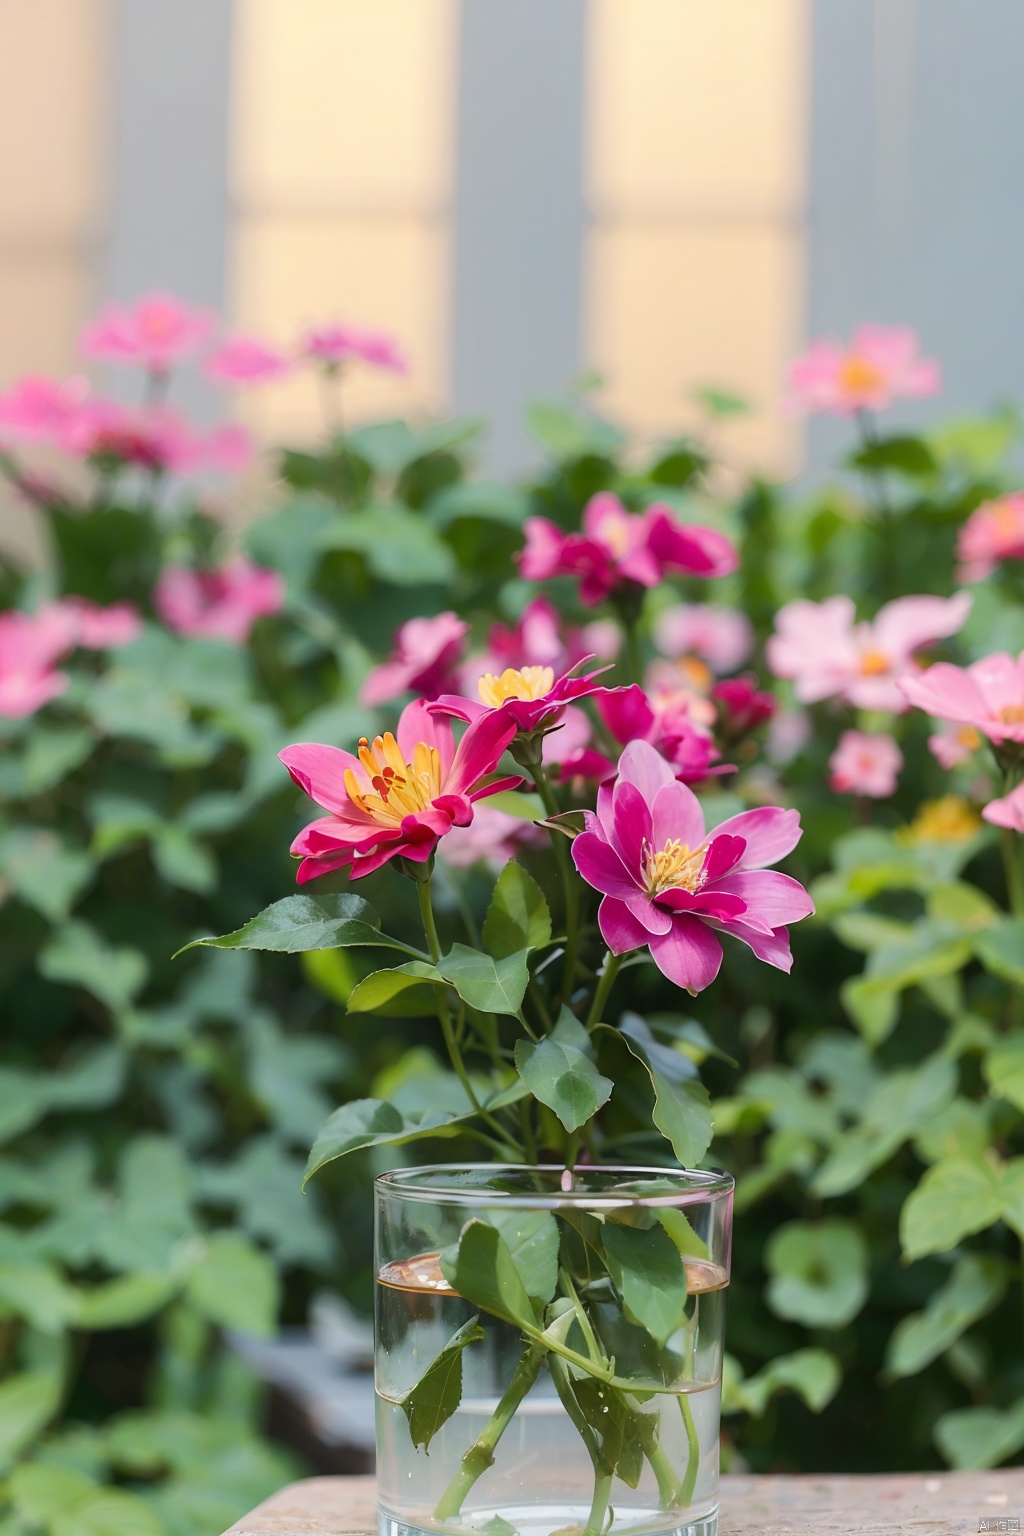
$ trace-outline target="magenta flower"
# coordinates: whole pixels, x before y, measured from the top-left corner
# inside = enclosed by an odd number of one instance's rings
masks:
[[[540,596],[528,602],[515,626],[498,623],[491,625],[484,654],[469,657],[458,669],[459,691],[466,695],[475,695],[480,678],[489,673],[499,676],[506,670],[534,666],[551,667],[557,676],[595,655],[610,663],[617,655],[621,642],[619,628],[613,620],[597,620],[580,628],[564,627],[558,611],[546,597]]]
[[[216,324],[216,316],[208,311],[192,307],[172,295],[154,293],[142,297],[132,307],[110,306],[84,328],[81,339],[82,352],[88,357],[141,365],[151,373],[165,374],[196,351],[210,336]]]
[[[475,801],[521,784],[520,776],[493,778],[498,762],[515,733],[515,725],[497,712],[488,712],[469,726],[456,749],[450,721],[433,713],[426,702],[417,699],[402,711],[396,732],[358,743],[358,756],[330,746],[298,743],[279,754],[295,783],[330,814],[308,825],[294,841],[291,852],[302,859],[296,878],[300,884],[331,871],[348,867],[351,879],[360,878],[398,856],[423,864],[429,859],[440,839],[456,826],[468,826],[473,819]]]
[[[82,458],[115,461],[154,473],[184,474],[210,468],[233,474],[245,467],[252,455],[251,437],[240,424],[227,424],[206,435],[197,432],[176,412],[168,407],[149,408],[129,407],[105,398],[88,399],[63,424],[58,442],[64,450]]]
[[[838,744],[829,759],[830,785],[835,791],[873,798],[886,798],[895,793],[899,774],[904,764],[903,754],[894,739],[886,733],[868,733],[848,729],[842,733]]]
[[[74,643],[74,624],[71,616],[61,612],[58,604],[50,604],[37,615],[14,610],[0,614],[0,717],[22,718],[32,714],[65,690],[69,681],[67,675],[54,669],[55,662],[73,648]]]
[[[979,505],[958,532],[957,553],[960,564],[957,578],[965,583],[980,580],[991,574],[1000,562],[1007,559],[1024,559],[1024,492],[1018,491]]]
[[[554,726],[561,718],[567,705],[583,697],[591,696],[600,697],[611,691],[599,684],[596,679],[609,669],[603,668],[584,676],[573,676],[576,667],[556,678],[551,666],[527,666],[520,668],[508,668],[499,676],[488,673],[478,680],[479,702],[457,694],[444,694],[431,706],[434,711],[467,721],[473,721],[488,713],[499,713],[514,724],[516,733],[525,735]]]
[[[177,566],[167,566],[161,574],[153,593],[154,605],[161,619],[179,634],[221,639],[237,645],[245,644],[255,619],[280,611],[286,595],[283,579],[276,570],[257,567],[244,556],[239,556],[218,569],[199,571]]]
[[[897,397],[923,397],[937,394],[942,384],[939,363],[918,356],[918,339],[912,328],[862,325],[853,332],[849,346],[824,338],[812,342],[807,352],[791,362],[788,373],[788,402],[791,409],[803,413],[827,412],[848,416],[862,410],[883,410]]]
[[[202,368],[207,377],[218,383],[228,385],[265,383],[281,379],[291,370],[292,363],[283,352],[255,338],[245,335],[237,335],[222,342],[204,358]]]
[[[634,742],[621,754],[617,781],[598,790],[597,813],[585,812],[586,830],[573,840],[571,852],[579,873],[604,896],[599,911],[599,929],[614,955],[649,945],[652,959],[672,982],[695,994],[715,980],[723,953],[717,933],[727,933],[747,944],[758,958],[788,973],[792,964],[787,925],[812,913],[813,905],[804,889],[792,878],[764,868],[790,852],[801,836],[798,812],[768,806],[743,812],[706,834],[701,806],[693,792],[673,778],[671,768],[648,742]]]
[[[719,728],[723,736],[736,741],[748,736],[773,716],[777,707],[774,695],[758,689],[756,680],[750,673],[739,677],[720,680],[712,689],[711,696],[719,706]]]
[[[548,776],[556,781],[575,785],[584,782],[601,783],[615,776],[615,764],[594,746],[592,723],[582,709],[569,704],[565,709],[558,725],[544,736],[542,747],[542,761]]]
[[[521,575],[528,580],[543,580],[564,574],[579,578],[581,602],[593,607],[625,584],[643,588],[656,586],[667,574],[675,572],[708,577],[728,574],[737,568],[738,556],[729,539],[711,528],[680,523],[667,505],[656,503],[640,514],[631,514],[616,496],[606,491],[593,497],[584,510],[581,533],[566,534],[546,518],[530,517],[524,524],[527,540],[519,559]]]
[[[898,682],[915,669],[914,652],[958,631],[965,623],[973,601],[971,594],[961,592],[948,599],[921,595],[900,598],[884,606],[872,622],[856,623],[856,608],[851,598],[841,594],[819,602],[799,599],[784,606],[776,616],[776,632],[767,642],[766,657],[775,676],[794,680],[797,700],[806,704],[837,696],[858,708],[900,713],[907,707]]]
[[[919,675],[909,675],[899,679],[899,685],[909,702],[935,718],[974,728],[997,746],[1007,743],[1024,744],[1024,656],[1023,652],[1016,659],[1007,653],[996,653],[963,668],[947,663],[937,663]]]
[[[393,337],[386,333],[344,324],[333,324],[308,330],[300,344],[301,355],[335,370],[349,361],[360,361],[373,367],[400,374],[408,373],[408,363]]]
[[[389,659],[369,672],[360,690],[360,702],[368,706],[374,706],[393,700],[411,689],[432,701],[456,685],[455,670],[469,626],[453,612],[447,611],[430,618],[414,618],[400,626],[395,635],[395,644]]]
[[[595,701],[602,721],[615,740],[621,744],[642,741],[649,744],[671,767],[675,777],[685,782],[698,782],[710,776],[733,770],[730,765],[714,766],[720,755],[709,735],[695,724],[690,713],[690,696],[684,693],[647,695],[639,685],[635,685],[607,691]]]
[[[988,803],[981,812],[983,818],[991,824],[1024,834],[1024,783],[1007,794]]]
[[[88,380],[80,375],[62,381],[34,375],[21,378],[5,393],[0,396],[0,441],[7,443],[53,443],[59,440],[69,421],[73,418],[90,390]]]
[[[652,634],[655,645],[662,655],[671,659],[694,655],[700,657],[717,673],[730,673],[743,664],[751,655],[754,644],[753,626],[747,616],[739,610],[707,604],[679,604],[662,611],[653,621]]]

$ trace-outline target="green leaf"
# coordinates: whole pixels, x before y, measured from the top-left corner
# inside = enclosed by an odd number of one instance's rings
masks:
[[[370,571],[382,581],[401,586],[446,585],[455,576],[457,567],[453,552],[426,518],[396,503],[373,505],[334,520],[320,536],[319,543],[322,550],[349,550],[363,555]]]
[[[62,927],[39,954],[38,964],[41,974],[50,981],[82,987],[100,1000],[114,1013],[127,1008],[140,993],[148,978],[149,965],[143,953],[135,948],[110,946],[92,927],[82,921],[74,921]]]
[[[929,1169],[903,1206],[900,1221],[900,1241],[907,1259],[916,1259],[928,1254],[944,1252],[954,1247],[962,1238],[992,1225],[1000,1218],[1002,1207],[998,1171],[986,1161],[955,1157],[938,1162]]]
[[[56,727],[36,724],[27,742],[23,763],[23,768],[26,792],[30,795],[39,794],[55,786],[88,759],[96,744],[96,738],[91,730],[74,726]]]
[[[1010,1035],[1001,1037],[987,1053],[983,1065],[984,1076],[994,1096],[1007,1100],[1024,1114],[1024,1031],[1019,1031]]]
[[[625,1013],[620,1021],[619,1031],[629,1050],[647,1069],[655,1093],[654,1124],[669,1142],[682,1166],[692,1166],[700,1161],[712,1141],[713,1119],[707,1090],[696,1078],[696,1068],[688,1057],[657,1042],[643,1019],[632,1013]]]
[[[4,1471],[36,1437],[57,1410],[61,1397],[61,1383],[58,1375],[47,1370],[21,1372],[0,1383],[0,1472]]]
[[[540,444],[557,459],[578,459],[586,456],[611,457],[626,442],[625,433],[572,403],[533,401],[527,406],[526,415],[527,427]]]
[[[688,1294],[685,1268],[678,1248],[661,1225],[644,1228],[620,1225],[610,1221],[604,1224],[602,1236],[610,1274],[621,1298],[626,1316],[649,1333],[663,1347],[682,1322]]]
[[[645,1451],[654,1452],[658,1442],[659,1412],[643,1412],[635,1406],[623,1391],[591,1377],[581,1377],[572,1381],[571,1389],[582,1414],[599,1441],[598,1470],[608,1475],[617,1476],[631,1488],[637,1488],[643,1469]]]
[[[55,1268],[47,1264],[31,1262],[0,1263],[0,1312],[9,1311],[43,1332],[54,1333],[62,1331],[75,1314],[77,1302],[75,1293]]]
[[[766,1292],[767,1304],[777,1316],[811,1327],[840,1328],[851,1322],[863,1306],[868,1294],[867,1246],[860,1228],[841,1218],[828,1218],[815,1222],[792,1221],[777,1229],[769,1239],[764,1258],[770,1277]]]
[[[17,1466],[8,1480],[9,1495],[19,1514],[32,1524],[46,1524],[63,1509],[73,1506],[96,1491],[96,1482],[81,1471],[49,1462],[34,1462]]]
[[[275,1328],[279,1303],[279,1283],[276,1269],[269,1258],[239,1233],[219,1232],[207,1237],[203,1254],[189,1278],[185,1294],[193,1307],[213,1323],[259,1336],[270,1336]]]
[[[412,1388],[398,1401],[408,1421],[413,1445],[427,1450],[433,1437],[457,1410],[461,1401],[463,1384],[462,1352],[467,1346],[484,1338],[484,1329],[480,1326],[478,1317],[474,1316],[456,1332]]]
[[[326,1164],[352,1152],[378,1145],[398,1145],[430,1135],[443,1135],[452,1127],[472,1118],[476,1112],[467,1102],[464,1110],[454,1113],[449,1110],[402,1111],[393,1104],[379,1099],[367,1098],[352,1101],[335,1111],[320,1130],[309,1155],[303,1183]]]
[[[775,1359],[754,1376],[745,1380],[739,1379],[736,1364],[727,1358],[723,1379],[722,1413],[726,1414],[743,1411],[758,1418],[762,1417],[771,1399],[781,1391],[790,1390],[798,1394],[812,1411],[819,1412],[832,1400],[841,1385],[842,1374],[838,1359],[830,1352],[819,1348],[809,1347]]]
[[[158,1515],[147,1501],[124,1490],[104,1488],[54,1517],[51,1523],[51,1536],[164,1536],[164,1526]]]
[[[886,1376],[891,1379],[915,1375],[946,1351],[966,1330],[995,1307],[1005,1294],[1008,1278],[1007,1264],[995,1256],[968,1253],[959,1259],[947,1281],[930,1296],[924,1310],[901,1318],[890,1337],[886,1357]]]
[[[482,930],[484,944],[489,954],[499,960],[524,950],[542,948],[551,942],[552,930],[550,910],[543,894],[534,880],[516,861],[512,860],[506,864],[497,881]]]
[[[830,1197],[852,1190],[872,1171],[887,1161],[903,1142],[928,1124],[950,1104],[956,1091],[957,1073],[955,1063],[941,1055],[934,1055],[915,1068],[892,1071],[870,1091],[856,1126],[833,1140],[832,1150],[813,1180],[812,1187],[815,1193]]]
[[[290,953],[346,946],[374,946],[394,948],[414,955],[417,951],[379,932],[380,919],[371,906],[360,897],[346,893],[321,896],[294,895],[275,902],[239,929],[224,936],[198,939],[185,946],[180,953],[198,946],[207,946],[225,949],[248,949]]]
[[[375,972],[356,984],[349,997],[347,1007],[348,1013],[380,1013],[394,1017],[434,1015],[437,1010],[436,987],[444,981],[438,970],[427,962],[413,961],[399,966]]]
[[[517,1270],[531,1299],[545,1304],[551,1301],[557,1288],[558,1274],[559,1232],[554,1215],[549,1211],[497,1210],[489,1214],[489,1219],[502,1235]]]
[[[848,462],[851,467],[868,471],[893,471],[912,479],[931,479],[937,472],[938,466],[932,451],[923,439],[911,436],[890,436],[876,441],[850,455]]]
[[[218,881],[218,870],[216,861],[205,846],[181,827],[169,825],[160,828],[152,840],[152,856],[157,872],[170,885],[201,894],[208,894],[216,888]]]
[[[571,1133],[587,1122],[610,1097],[614,1083],[601,1074],[588,1056],[575,1046],[562,1043],[552,1035],[536,1043],[520,1039],[515,1046],[515,1064],[521,1078],[537,1100],[554,1112],[566,1130]]]
[[[440,1267],[445,1278],[455,1291],[472,1305],[511,1324],[536,1329],[538,1319],[525,1284],[506,1241],[495,1225],[473,1218],[464,1228],[457,1243],[444,1250],[440,1257]]]
[[[995,1466],[1018,1453],[1024,1445],[1024,1398],[1006,1411],[990,1407],[973,1407],[952,1411],[942,1416],[935,1425],[934,1434],[936,1443],[948,1462],[958,1470],[981,1469]]]
[[[529,977],[526,951],[520,950],[496,960],[489,955],[456,943],[449,953],[438,964],[438,969],[465,1002],[479,1011],[515,1015],[521,1006]]]
[[[1024,987],[1024,919],[1006,917],[978,933],[974,942],[975,954],[988,971],[1000,979],[1018,987]]]
[[[83,851],[66,846],[53,833],[39,828],[15,827],[0,840],[0,871],[14,893],[53,922],[63,922],[92,877],[95,867],[93,859]]]
[[[157,1273],[139,1272],[115,1278],[78,1293],[74,1322],[76,1327],[91,1331],[133,1327],[146,1320],[162,1309],[179,1289],[179,1283],[173,1276]]]

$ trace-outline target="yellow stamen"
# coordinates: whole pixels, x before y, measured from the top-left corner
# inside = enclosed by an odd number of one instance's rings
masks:
[[[375,738],[371,747],[367,738],[359,738],[358,757],[373,788],[363,789],[353,769],[346,769],[344,775],[345,788],[354,805],[375,820],[389,826],[398,826],[406,815],[426,809],[442,791],[440,752],[422,742],[416,744],[411,765],[406,762],[393,734],[389,732]]]
[[[973,726],[963,725],[956,730],[955,737],[957,744],[970,751],[974,751],[981,747],[981,735]]]
[[[1003,723],[1011,725],[1018,725],[1024,723],[1024,704],[1013,704],[1004,706],[998,711],[997,718]]]
[[[860,674],[867,677],[883,675],[890,670],[890,659],[884,652],[877,650],[867,650],[860,658],[859,665]]]
[[[858,395],[873,392],[885,383],[883,372],[874,364],[856,353],[850,353],[840,362],[838,370],[838,383],[843,392]]]
[[[551,667],[533,665],[519,670],[508,668],[498,677],[488,672],[479,679],[478,690],[481,702],[491,708],[496,708],[509,700],[531,701],[543,698],[554,686],[554,673]]]
[[[661,850],[653,851],[644,846],[647,893],[652,897],[671,889],[683,889],[694,893],[702,883],[702,872],[706,850],[703,846],[693,850],[678,839],[668,839]]]
[[[901,844],[911,846],[919,842],[955,842],[971,837],[982,828],[983,822],[962,797],[949,795],[936,800],[924,802],[910,825],[897,831],[896,838]]]

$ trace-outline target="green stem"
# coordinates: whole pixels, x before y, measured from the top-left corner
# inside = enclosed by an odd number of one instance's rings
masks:
[[[669,1510],[678,1504],[678,1481],[675,1470],[664,1448],[660,1445],[645,1453],[657,1480],[660,1508]]]
[[[678,1398],[687,1438],[688,1456],[686,1472],[677,1496],[678,1505],[685,1508],[692,1502],[699,1465],[700,1453],[699,1440],[691,1406],[686,1393],[681,1393]]]
[[[629,683],[642,684],[642,665],[640,652],[638,627],[635,619],[623,619],[623,627],[625,636],[628,679]]]
[[[434,1511],[434,1519],[439,1521],[456,1519],[461,1512],[464,1501],[479,1477],[493,1465],[495,1448],[519,1406],[537,1379],[546,1352],[541,1348],[532,1346],[525,1349],[518,1362],[509,1385],[484,1429],[463,1457],[458,1470],[439,1500]]]
[[[589,1031],[601,1020],[601,1015],[624,959],[624,955],[615,955],[608,951],[605,960],[587,1019],[586,1026]]]
[[[1008,828],[1003,828],[1000,834],[1000,843],[1007,887],[1010,910],[1016,917],[1024,916],[1024,870],[1021,863],[1021,857],[1024,844],[1020,834]]]
[[[595,1487],[590,1513],[582,1536],[600,1536],[611,1492],[611,1476],[602,1469],[600,1449],[596,1438],[581,1410],[575,1396],[569,1374],[561,1360],[552,1355],[548,1361],[548,1368],[559,1397],[568,1416],[582,1439],[595,1471]],[[599,1523],[595,1529],[594,1525],[595,1512]]]
[[[605,1363],[605,1357],[598,1343],[589,1318],[576,1290],[574,1283],[569,1273],[564,1267],[560,1267],[559,1274],[564,1293],[572,1303],[577,1320],[583,1333],[589,1354],[597,1363]]]
[[[609,1505],[612,1488],[612,1475],[598,1472],[595,1476],[595,1487],[591,1507],[586,1524],[581,1536],[602,1536]]]
[[[563,1006],[568,1005],[572,995],[579,935],[579,893],[572,867],[566,840],[562,832],[552,829],[550,834],[564,894],[566,925],[566,940],[563,975],[560,1001]],[[560,807],[545,773],[539,756],[530,766],[543,804],[548,817],[558,816]]]

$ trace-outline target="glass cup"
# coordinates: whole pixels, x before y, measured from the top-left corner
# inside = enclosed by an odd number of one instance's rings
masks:
[[[728,1174],[691,1170],[441,1165],[388,1172],[376,1180],[375,1264],[377,1479],[380,1536],[477,1532],[485,1536],[656,1536],[715,1536],[717,1526],[720,1401],[724,1326],[730,1262],[733,1179]]]

